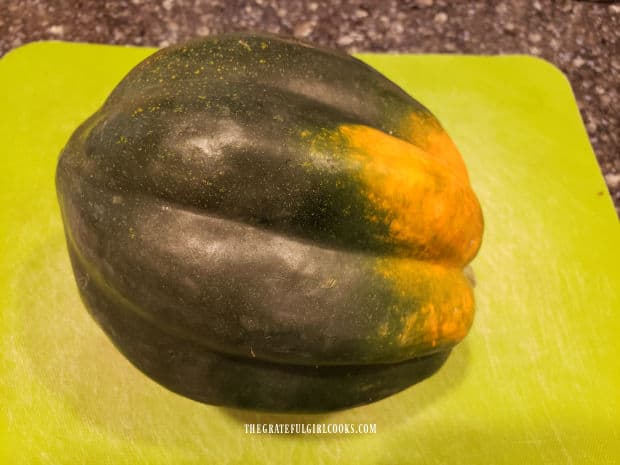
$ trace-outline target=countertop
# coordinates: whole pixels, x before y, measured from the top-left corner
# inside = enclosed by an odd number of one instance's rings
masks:
[[[473,1],[454,2],[446,0],[362,1],[308,1],[260,0],[248,1],[202,0],[148,2],[143,0],[102,1],[94,0],[0,0],[0,56],[21,45],[38,40],[59,40],[132,45],[164,46],[193,37],[239,30],[263,31],[296,36],[315,43],[345,49],[350,52],[374,51],[379,52],[491,54],[528,54],[544,58],[559,67],[567,76],[573,88],[593,147],[618,213],[620,216],[620,123],[620,3],[537,0]]]

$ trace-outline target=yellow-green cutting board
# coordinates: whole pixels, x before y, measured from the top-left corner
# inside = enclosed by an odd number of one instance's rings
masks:
[[[70,268],[53,184],[57,155],[77,125],[95,111],[125,72],[154,50],[148,49],[47,42],[32,44],[12,51],[0,61],[0,461],[5,464],[358,464],[555,464],[620,463],[620,227],[582,123],[568,82],[556,68],[541,60],[523,56],[487,57],[391,55],[360,56],[429,107],[440,119],[462,151],[485,213],[486,227],[482,249],[473,264],[477,279],[477,316],[471,332],[436,376],[384,401],[351,410],[320,416],[268,415],[202,405],[168,392],[133,368],[109,342],[81,305]],[[331,435],[247,435],[244,423],[314,423],[376,423],[377,434]]]

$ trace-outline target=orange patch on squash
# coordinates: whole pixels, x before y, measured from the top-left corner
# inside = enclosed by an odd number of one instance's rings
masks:
[[[376,239],[392,246],[390,256],[375,258],[375,275],[390,286],[395,300],[386,310],[387,320],[377,326],[376,334],[391,345],[402,347],[411,357],[427,354],[453,346],[465,337],[473,321],[474,309],[473,289],[461,270],[475,256],[481,243],[483,220],[479,203],[470,185],[465,166],[456,147],[433,118],[415,120],[414,116],[406,123],[415,128],[407,140],[364,125],[341,125],[335,130],[323,129],[313,133],[310,139],[311,159],[308,163],[314,169],[338,170],[359,181],[359,193],[366,198],[369,208],[365,218],[368,223],[384,222],[389,233]]]
[[[441,126],[435,117],[429,114],[417,113],[412,113],[403,120],[401,132],[408,141],[438,160],[448,165],[453,172],[468,181],[468,176],[465,164],[460,153],[452,140]]]
[[[483,226],[481,210],[477,199],[470,186],[464,169],[448,155],[445,159],[434,156],[417,146],[373,128],[361,125],[343,125],[338,128],[339,136],[345,140],[345,156],[353,165],[365,187],[364,194],[375,209],[383,213],[382,218],[389,227],[389,242],[393,243],[398,251],[406,255],[461,265],[468,263],[475,255],[480,245]],[[436,150],[441,142],[440,136],[433,136]],[[369,215],[371,222],[377,215]]]
[[[395,333],[396,343],[402,347],[409,347],[414,352],[420,354],[430,352],[441,347],[452,346],[465,337],[473,321],[474,311],[474,303],[473,292],[467,280],[460,269],[404,258],[386,258],[377,260],[375,272],[390,284],[395,294],[409,297],[418,304],[411,308],[401,309],[400,330]]]

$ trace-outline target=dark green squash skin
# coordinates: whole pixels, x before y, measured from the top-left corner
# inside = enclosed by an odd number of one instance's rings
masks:
[[[142,371],[169,389],[205,403],[263,410],[310,412],[334,410],[375,401],[399,391],[433,374],[447,358],[451,345],[439,347],[429,353],[412,352],[377,335],[376,327],[396,328],[409,308],[417,305],[433,289],[420,289],[419,295],[403,297],[372,271],[377,257],[392,253],[389,243],[380,239],[388,234],[383,224],[366,221],[373,208],[359,196],[359,185],[338,165],[312,171],[302,168],[310,147],[298,135],[307,128],[333,128],[346,123],[367,125],[400,138],[403,118],[414,112],[435,121],[429,111],[376,71],[347,55],[269,36],[228,35],[162,50],[138,65],[116,88],[101,109],[77,129],[60,156],[57,172],[57,187],[71,259],[81,295],[87,307],[118,348]]]
[[[442,366],[449,354],[449,350],[399,363],[367,365],[315,366],[273,363],[252,358],[229,356],[207,349],[202,345],[184,338],[175,337],[145,321],[133,312],[126,310],[103,292],[100,286],[87,285],[82,288],[82,297],[94,317],[114,343],[137,368],[170,390],[204,403],[254,410],[305,413],[332,411],[370,403],[394,394],[430,376]],[[84,283],[90,279],[89,273],[83,271],[81,260],[70,254],[78,282]]]

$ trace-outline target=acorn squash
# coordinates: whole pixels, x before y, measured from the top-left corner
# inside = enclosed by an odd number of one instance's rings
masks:
[[[462,271],[479,250],[483,228],[481,210],[459,152],[431,112],[374,69],[348,55],[292,40],[263,35],[234,34],[198,40],[161,50],[140,63],[116,87],[102,107],[75,131],[59,158],[56,182],[70,256],[79,290],[86,307],[122,353],[138,368],[168,389],[205,403],[273,411],[315,412],[345,408],[382,399],[429,376],[441,366],[451,350],[469,331],[474,309],[473,289]]]

